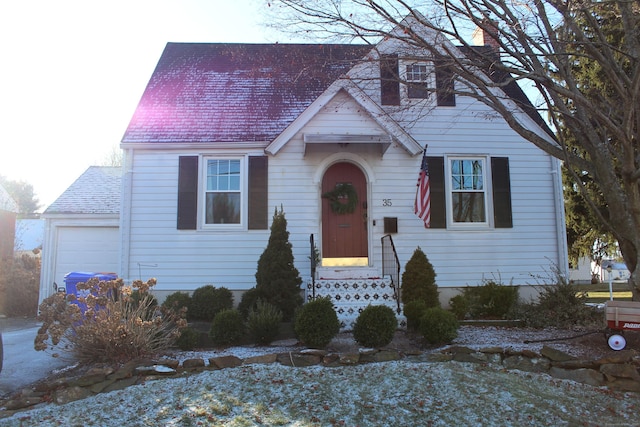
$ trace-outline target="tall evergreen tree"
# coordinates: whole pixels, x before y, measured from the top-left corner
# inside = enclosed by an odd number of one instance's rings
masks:
[[[282,206],[279,212],[276,207],[271,227],[271,232],[267,246],[259,259],[256,274],[256,287],[259,297],[279,308],[283,312],[283,321],[291,321],[296,308],[302,305],[303,300],[301,294],[300,287],[302,280],[294,264],[294,258],[287,228],[287,223]]]

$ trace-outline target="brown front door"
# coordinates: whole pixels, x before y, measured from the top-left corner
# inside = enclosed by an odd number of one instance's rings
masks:
[[[362,171],[354,164],[343,162],[335,164],[328,168],[324,175],[322,183],[322,195],[334,190],[341,185],[350,184],[358,197],[352,212],[340,212],[348,209],[336,209],[331,207],[331,200],[326,197],[322,197],[322,260],[333,258],[364,258],[368,257],[367,230],[367,201],[366,180]],[[353,204],[353,200],[344,194],[336,200],[344,205]]]

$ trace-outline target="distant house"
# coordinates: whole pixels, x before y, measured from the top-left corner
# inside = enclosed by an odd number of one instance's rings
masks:
[[[256,263],[267,244],[274,208],[284,207],[297,269],[301,272],[307,294],[327,294],[340,304],[340,316],[351,319],[367,304],[386,303],[399,308],[396,296],[403,267],[418,246],[425,252],[434,267],[443,304],[463,287],[478,285],[489,279],[521,286],[522,293],[532,292],[531,276],[546,275],[552,265],[567,273],[567,255],[559,162],[522,138],[482,102],[454,94],[455,78],[443,76],[427,53],[385,39],[377,46],[347,45],[168,43],[123,137],[122,204],[102,214],[110,216],[108,227],[116,234],[117,211],[120,215],[119,245],[110,252],[120,263],[93,263],[90,269],[118,267],[116,271],[125,280],[157,278],[156,294],[160,299],[175,291],[190,291],[207,284],[227,287],[237,295],[255,286]],[[82,242],[65,237],[69,263],[57,262],[56,273],[43,282],[46,287],[68,270],[79,268],[78,261],[106,237],[96,235],[89,244],[79,223],[88,200],[62,213],[58,201],[44,213],[50,222],[44,252],[56,241],[49,228],[64,228],[53,219],[63,220]],[[550,138],[544,123],[516,84],[509,84],[504,95],[518,100],[513,112],[534,133]],[[418,178],[427,144],[424,165],[428,167],[430,186],[430,228],[414,212]],[[320,264],[314,270],[312,240],[320,255]],[[101,194],[92,194],[92,201],[100,206]],[[95,224],[84,224],[87,230],[96,230]]]
[[[16,256],[24,254],[31,256],[39,256],[41,252],[44,235],[45,220],[37,218],[28,218],[26,219],[18,219],[16,222],[16,230],[14,244],[14,251]]]
[[[70,187],[43,212],[42,217],[45,223],[42,250],[42,267],[40,287],[40,302],[55,291],[54,284],[64,287],[64,275],[70,272],[115,272],[119,270],[120,239],[119,228],[121,177],[121,169],[117,167],[106,167],[92,166],[87,169]]]
[[[18,209],[18,205],[1,184],[0,186],[0,259],[10,258],[13,257],[13,247],[15,236],[15,227]]]

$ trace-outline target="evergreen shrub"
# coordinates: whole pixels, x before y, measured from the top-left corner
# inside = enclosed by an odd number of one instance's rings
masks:
[[[297,313],[294,322],[294,332],[299,339],[309,347],[318,348],[325,348],[329,343],[338,333],[340,329],[340,323],[330,298],[318,298],[305,304]]]
[[[459,324],[454,314],[439,307],[433,307],[426,310],[420,320],[419,331],[426,341],[431,344],[448,343],[457,337],[457,332]]]
[[[256,287],[259,297],[276,306],[282,311],[284,321],[291,321],[296,309],[302,305],[303,301],[300,288],[302,280],[294,264],[292,246],[289,240],[289,233],[287,229],[287,222],[282,207],[279,212],[276,208],[273,218],[269,240],[267,246],[259,258],[256,273]]]
[[[251,309],[247,317],[247,328],[254,342],[261,345],[268,345],[277,337],[282,319],[282,312],[272,304],[258,299],[255,309]]]
[[[424,301],[420,300],[416,300],[408,303],[404,305],[403,312],[407,320],[407,329],[415,331],[418,329],[420,320],[422,316],[428,307]]]
[[[464,320],[468,316],[469,312],[469,301],[462,293],[451,298],[449,302],[450,310],[455,316],[458,320]]]
[[[363,346],[372,348],[381,347],[389,344],[393,339],[397,326],[397,320],[394,311],[389,306],[375,305],[377,306],[369,305],[360,313],[353,327],[353,336],[356,341]]]
[[[196,330],[190,327],[186,327],[180,331],[180,336],[176,341],[176,345],[183,351],[191,350],[195,349],[198,345],[200,340],[200,333]]]
[[[518,288],[515,286],[505,286],[493,281],[486,281],[483,285],[474,287],[466,287],[462,295],[465,300],[468,307],[468,315],[473,319],[506,319],[518,300]]]
[[[178,312],[181,310],[187,311],[189,306],[191,302],[191,298],[189,294],[185,292],[174,292],[166,297],[162,304],[163,308],[172,310]]]
[[[238,310],[234,309],[224,309],[216,314],[212,322],[209,334],[214,344],[218,346],[227,346],[239,343],[243,337],[245,332],[245,327],[242,316]]]
[[[196,289],[192,295],[188,309],[187,314],[189,320],[212,321],[216,314],[224,310],[233,308],[233,296],[230,290],[224,287],[217,288],[212,285],[206,285]]]
[[[259,291],[255,287],[248,290],[243,293],[239,304],[238,309],[246,320],[250,311],[256,308],[258,300],[260,299]]]
[[[403,304],[407,304],[412,301],[420,300],[425,302],[428,307],[440,307],[439,296],[437,285],[435,281],[436,274],[432,265],[422,250],[418,247],[414,252],[412,256],[405,266],[405,269],[402,275],[401,296]]]

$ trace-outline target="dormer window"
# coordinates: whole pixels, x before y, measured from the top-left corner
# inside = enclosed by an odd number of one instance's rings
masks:
[[[423,99],[429,97],[429,91],[427,88],[428,78],[429,76],[427,66],[426,64],[411,64],[406,66],[406,74],[407,94],[408,98],[414,98]]]

